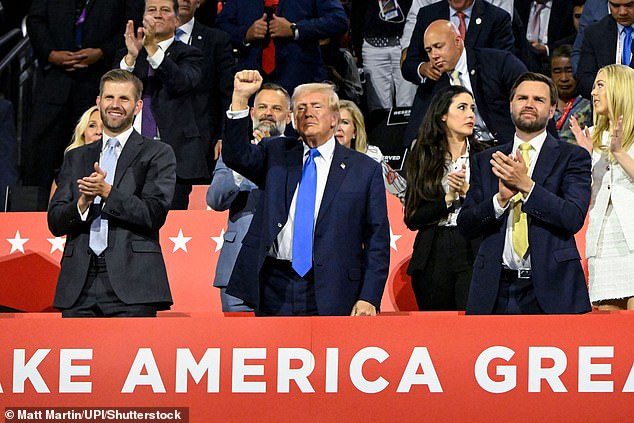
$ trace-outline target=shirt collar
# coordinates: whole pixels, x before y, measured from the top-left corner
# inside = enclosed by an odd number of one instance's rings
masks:
[[[462,52],[458,61],[455,67],[455,70],[459,71],[461,75],[467,76],[466,75],[468,74],[467,57],[466,52],[466,48],[463,48]]]
[[[475,1],[470,5],[470,6],[465,9],[462,10],[462,11],[467,19],[470,18]],[[458,11],[450,6],[449,8],[450,10],[450,16],[455,16],[457,12]]]
[[[335,139],[333,135],[328,141],[317,148],[320,154],[320,156],[327,160],[331,160],[334,154],[335,144]],[[304,141],[303,144],[303,153],[305,157],[310,149],[310,148]]]
[[[157,43],[160,48],[165,52],[171,45],[174,42],[175,38],[174,36],[171,37],[163,41]]]
[[[191,20],[184,24],[179,27],[187,36],[186,38],[190,38],[193,31],[193,27],[195,22],[195,18],[192,18]]]
[[[542,132],[533,138],[528,141],[536,152],[538,155],[542,147],[548,134],[545,128]],[[515,152],[524,141],[518,138],[517,133],[514,136],[513,151],[512,149],[513,155]]]
[[[105,132],[102,134],[102,141],[103,139],[102,147],[102,151],[106,150],[107,145],[107,141],[112,138],[116,138],[119,142],[121,146],[121,149],[123,149],[133,130],[134,130],[132,126],[131,127],[114,137],[112,137],[108,136]]]

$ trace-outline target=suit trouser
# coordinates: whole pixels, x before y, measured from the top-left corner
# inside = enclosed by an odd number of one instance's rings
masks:
[[[438,227],[433,245],[424,270],[413,272],[412,277],[412,285],[419,309],[423,311],[440,311],[465,310],[467,302],[471,278],[474,255],[470,242],[459,233],[457,227]]]
[[[493,314],[544,314],[536,298],[531,277],[522,278],[518,277],[518,272],[508,269],[502,269],[498,294]]]
[[[302,278],[292,268],[290,261],[275,259],[271,257],[267,257],[264,263],[261,274],[260,304],[256,311],[256,316],[301,316],[318,315],[315,296],[314,273],[312,269]]]
[[[368,107],[370,111],[381,109],[390,109],[395,105],[398,107],[407,107],[411,106],[416,92],[417,86],[405,80],[402,75],[400,68],[401,46],[399,45],[384,47],[374,47],[364,40],[362,48],[363,61],[365,73],[368,79]]]
[[[107,271],[105,256],[97,256],[91,253],[91,259],[88,273],[85,284],[79,297],[73,306],[67,309],[62,310],[62,317],[155,317],[157,308],[154,304],[127,304],[121,301],[114,291],[110,283]]]

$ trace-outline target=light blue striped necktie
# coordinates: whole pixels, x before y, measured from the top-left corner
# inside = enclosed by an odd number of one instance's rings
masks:
[[[631,46],[632,48],[632,33],[634,29],[630,26],[623,28],[624,33],[625,33],[624,37],[622,57],[622,64],[628,66],[630,65],[632,53]]]
[[[92,251],[97,255],[101,255],[108,245],[108,221],[107,216],[102,216],[100,211],[99,216],[92,221],[90,231],[89,245]],[[117,161],[117,154],[116,150],[120,143],[117,138],[112,138],[107,141],[107,146],[103,153],[100,168],[106,172],[105,181],[112,185],[114,177]],[[96,197],[94,203],[101,204],[101,197]]]
[[[303,278],[312,267],[313,251],[313,236],[314,218],[316,197],[317,177],[316,165],[314,159],[321,154],[316,148],[312,148],[302,170],[302,175],[298,190],[294,220],[292,251],[292,268]]]

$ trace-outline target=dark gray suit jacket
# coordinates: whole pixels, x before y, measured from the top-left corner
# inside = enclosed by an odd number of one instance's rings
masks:
[[[169,308],[172,302],[165,266],[159,242],[159,230],[164,224],[174,192],[176,162],[172,149],[164,143],[147,139],[133,131],[125,145],[119,157],[111,192],[100,213],[108,216],[108,247],[105,252],[109,279],[115,293],[125,304],[155,303],[161,308]],[[90,228],[91,222],[97,217],[99,205],[92,205],[86,221],[82,221],[77,208],[79,193],[76,180],[92,173],[94,161],[99,161],[102,142],[96,142],[70,151],[66,154],[58,180],[58,188],[51,201],[48,212],[48,223],[50,231],[56,236],[67,236],[53,307],[62,309],[71,307],[80,295],[86,279],[91,255],[89,246]]]

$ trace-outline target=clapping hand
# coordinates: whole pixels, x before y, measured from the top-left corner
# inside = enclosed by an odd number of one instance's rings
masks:
[[[573,115],[570,120],[570,128],[577,142],[577,144],[585,149],[591,154],[593,150],[593,142],[590,135],[589,129],[586,127],[582,130],[575,116]]]

